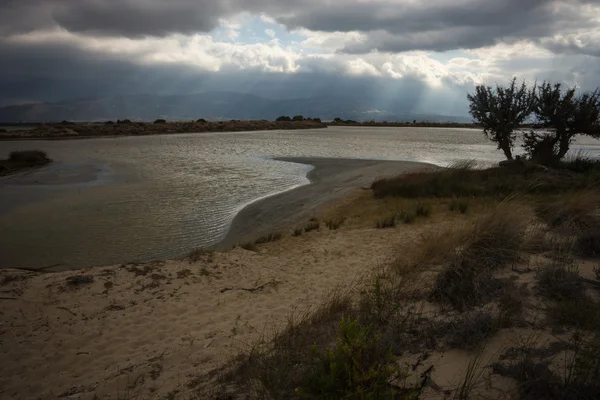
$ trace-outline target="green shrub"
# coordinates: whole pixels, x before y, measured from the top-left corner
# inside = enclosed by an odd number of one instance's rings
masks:
[[[301,228],[297,228],[293,230],[292,236],[296,237],[302,235],[303,231],[303,229]]]
[[[313,350],[317,357],[317,363],[307,374],[304,386],[296,391],[301,395],[309,398],[364,399],[375,399],[398,398],[398,391],[388,383],[402,375],[395,363],[394,357],[389,350],[380,345],[380,335],[369,327],[361,325],[357,319],[347,318],[342,317],[339,327],[339,332],[334,348],[322,352],[314,346]]]

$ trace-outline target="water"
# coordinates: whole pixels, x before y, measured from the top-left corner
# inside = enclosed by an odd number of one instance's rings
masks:
[[[14,178],[0,179],[0,224],[2,235],[0,243],[0,267],[42,267],[57,264],[79,267],[179,256],[192,249],[216,243],[224,236],[230,223],[237,212],[251,201],[309,183],[305,176],[311,166],[275,161],[272,157],[291,156],[377,159],[420,161],[446,165],[459,160],[475,159],[487,164],[500,161],[504,156],[476,129],[330,127],[323,130],[188,134],[57,141],[40,141],[0,142],[0,157],[5,157],[10,151],[22,149],[43,149],[56,161],[53,165],[19,179],[19,185]],[[574,150],[582,149],[592,155],[600,153],[600,142],[584,138],[573,145]]]

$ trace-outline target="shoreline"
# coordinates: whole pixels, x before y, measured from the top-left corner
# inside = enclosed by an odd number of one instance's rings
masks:
[[[220,241],[210,247],[219,250],[227,250],[239,244],[254,240],[259,237],[274,232],[285,232],[293,229],[295,225],[306,222],[322,209],[336,201],[340,200],[357,190],[369,188],[373,181],[382,177],[388,177],[425,169],[438,168],[434,165],[422,162],[308,157],[277,157],[273,160],[309,165],[313,167],[307,174],[310,183],[251,202],[238,212],[231,223],[227,232]]]
[[[281,192],[260,197],[246,204],[240,205],[227,227],[217,240],[203,248],[226,252],[237,245],[255,240],[261,236],[276,232],[288,233],[300,225],[304,225],[308,220],[336,202],[363,188],[369,188],[372,182],[380,177],[388,177],[412,171],[438,167],[419,162],[374,160],[324,158],[306,157],[279,157],[274,160],[297,163],[312,167],[306,173],[307,182]],[[70,270],[75,271],[105,266],[114,264],[101,262],[95,263],[89,261],[75,265],[45,263],[21,269],[33,271],[42,269],[47,272]],[[148,262],[156,258],[141,258],[129,257],[125,254],[117,263]],[[181,259],[195,249],[189,248],[171,256],[159,257],[160,260],[168,260]],[[50,167],[45,174],[48,179],[52,179],[57,172]],[[26,183],[28,175],[11,177]],[[95,167],[88,173],[98,173]]]

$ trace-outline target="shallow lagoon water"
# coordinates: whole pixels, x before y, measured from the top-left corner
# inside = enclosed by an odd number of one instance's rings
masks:
[[[0,157],[5,157],[10,151],[24,149],[44,149],[55,162],[52,166],[30,173],[0,179],[0,223],[2,234],[0,245],[0,268],[15,267],[38,268],[58,264],[67,267],[92,266],[179,256],[192,249],[217,243],[225,234],[232,219],[241,208],[258,199],[308,183],[306,176],[311,166],[272,160],[273,157],[323,157],[422,161],[444,166],[460,160],[473,159],[487,165],[502,160],[502,153],[476,129],[331,127],[317,130],[186,134],[55,141],[22,141],[0,142]],[[574,151],[582,151],[592,156],[600,154],[599,141],[581,138],[573,146]]]

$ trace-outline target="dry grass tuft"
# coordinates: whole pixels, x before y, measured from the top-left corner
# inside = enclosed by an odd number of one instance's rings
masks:
[[[274,332],[270,338],[265,338],[238,356],[234,361],[232,370],[223,377],[223,384],[234,382],[239,390],[249,393],[256,398],[288,398],[297,396],[295,389],[304,386],[305,378],[310,372],[315,362],[319,358],[313,349],[326,347],[335,341],[340,319],[345,315],[351,315],[355,313],[352,303],[352,291],[334,290],[318,309],[312,312],[292,313],[289,317],[286,325],[282,330]]]
[[[580,279],[578,267],[570,265],[568,266],[560,264],[552,264],[540,269],[537,273],[537,288],[540,294],[549,299],[554,300],[572,300],[579,299],[584,295],[583,290],[583,285]]]
[[[320,223],[317,219],[313,219],[307,223],[304,227],[304,231],[308,233],[308,232],[319,229],[320,227]]]
[[[94,282],[94,276],[90,275],[73,275],[75,276],[70,276],[66,278],[67,285],[71,288],[76,289],[85,285],[88,285]]]
[[[475,348],[495,333],[499,328],[498,322],[492,313],[480,310],[476,310],[460,314],[450,322],[446,339],[446,343],[452,348],[467,349],[471,349]]]
[[[503,285],[493,277],[493,273],[507,264],[515,263],[521,259],[520,252],[524,239],[526,223],[518,209],[512,203],[503,203],[492,212],[478,219],[471,229],[462,234],[464,238],[464,244],[457,255],[442,270],[437,277],[434,289],[430,295],[433,300],[451,305],[458,310],[464,310],[487,300]]]
[[[336,230],[340,228],[346,220],[348,218],[344,217],[336,217],[338,218],[333,218],[329,220],[325,221],[325,225],[331,230]]]
[[[396,226],[396,214],[393,214],[393,215],[379,219],[376,223],[376,228],[381,229],[388,228],[392,228]]]
[[[197,248],[189,252],[186,257],[189,263],[195,263],[204,259],[208,262],[213,262],[214,250],[210,249]]]
[[[258,250],[258,248],[254,242],[247,242],[239,245],[241,248],[250,251],[257,252]]]
[[[575,233],[584,232],[592,228],[600,226],[600,220],[598,217],[598,206],[600,203],[600,197],[596,192],[590,191],[583,191],[564,195],[554,201],[536,206],[536,213],[540,219],[547,223],[552,228],[557,228],[565,231],[569,233]]]
[[[596,334],[581,336],[567,342],[555,342],[540,349],[533,340],[521,347],[508,349],[492,367],[495,373],[515,379],[519,384],[520,397],[527,399],[595,399],[600,391],[600,336]],[[557,354],[564,351],[564,356],[557,368],[556,361]]]
[[[254,243],[257,244],[263,244],[267,243],[281,240],[283,236],[281,233],[272,233],[265,235],[258,238]]]

